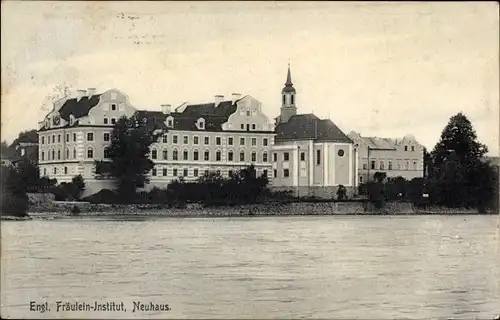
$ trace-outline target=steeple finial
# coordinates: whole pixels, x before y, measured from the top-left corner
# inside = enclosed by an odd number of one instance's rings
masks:
[[[290,63],[289,61],[288,66],[287,79],[285,85],[288,87],[294,86],[293,85],[291,78]]]

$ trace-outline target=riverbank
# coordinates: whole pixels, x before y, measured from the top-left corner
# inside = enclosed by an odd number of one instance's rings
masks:
[[[361,201],[329,202],[280,202],[260,204],[214,207],[203,207],[197,204],[189,204],[183,208],[167,207],[163,205],[147,204],[120,205],[100,204],[93,204],[82,202],[63,202],[51,201],[30,206],[28,214],[33,217],[56,216],[145,216],[188,217],[226,217],[249,216],[271,216],[320,215],[412,215],[445,214],[453,215],[460,214],[479,214],[478,209],[456,209],[431,207],[427,208],[418,208],[407,202],[388,202],[383,209],[376,209],[369,203]]]

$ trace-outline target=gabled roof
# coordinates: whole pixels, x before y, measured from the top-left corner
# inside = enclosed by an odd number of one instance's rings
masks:
[[[415,138],[411,135],[406,135],[405,137],[397,139],[393,138],[369,137],[364,137],[355,131],[351,131],[348,135],[352,140],[358,141],[362,143],[362,144],[371,148],[384,149],[396,149],[400,145],[404,143],[418,143]]]
[[[82,97],[79,101],[75,98],[69,99],[65,101],[59,112],[61,114],[61,118],[68,121],[70,114],[74,114],[75,118],[79,118],[85,116],[87,116],[90,110],[99,103],[100,97],[101,94],[96,94],[89,98],[88,96]]]
[[[294,115],[285,123],[279,123],[276,127],[276,141],[291,140],[307,140],[335,142],[348,143],[352,143],[352,140],[348,137],[329,119],[320,119],[313,114],[304,114],[300,115]]]

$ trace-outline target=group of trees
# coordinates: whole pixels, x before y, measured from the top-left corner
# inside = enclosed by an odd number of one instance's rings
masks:
[[[429,204],[450,207],[456,207],[477,208],[483,211],[489,208],[498,208],[498,167],[493,166],[484,160],[484,156],[488,151],[486,146],[477,141],[477,135],[470,122],[464,114],[459,113],[451,118],[442,132],[440,139],[430,154],[424,151],[424,166],[428,176],[407,181],[403,178],[385,179],[384,173],[376,173],[374,179],[361,187],[360,192],[368,195],[369,199],[381,206],[385,200],[406,199],[418,204]]]

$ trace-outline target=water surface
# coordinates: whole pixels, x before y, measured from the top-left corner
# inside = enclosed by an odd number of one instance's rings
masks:
[[[500,242],[497,216],[297,216],[289,217],[215,218],[137,218],[132,220],[120,218],[73,218],[45,221],[2,221],[1,316],[13,318],[147,318],[349,318],[370,319],[419,318],[491,319],[500,312]],[[127,312],[55,312],[55,301],[77,301],[91,303],[98,301],[124,302]],[[132,312],[134,301],[158,304],[168,304],[171,310],[167,312]],[[48,302],[51,311],[43,313],[29,311],[29,301]]]

